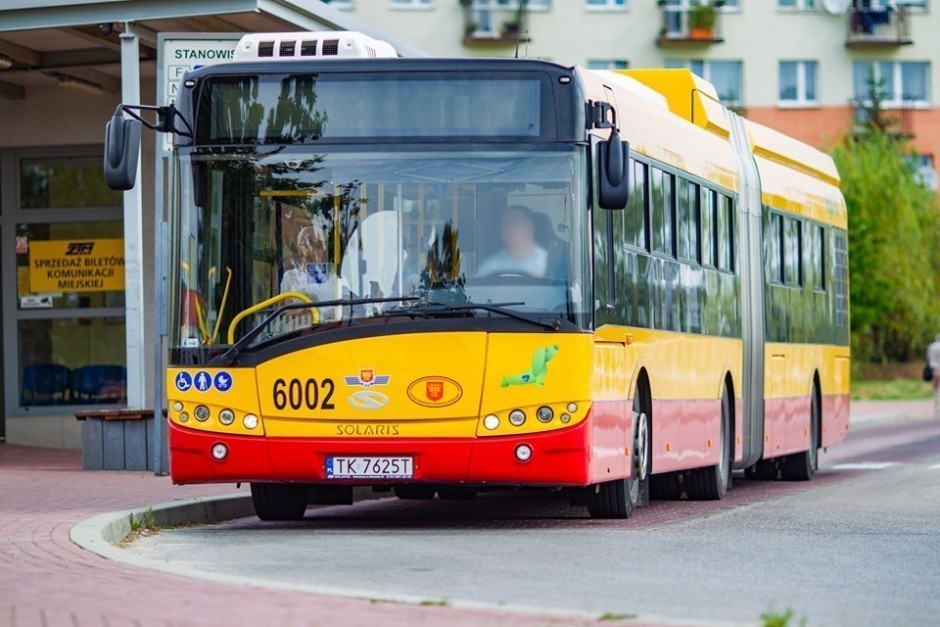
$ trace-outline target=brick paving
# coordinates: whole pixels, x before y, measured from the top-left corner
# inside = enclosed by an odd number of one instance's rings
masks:
[[[145,570],[101,558],[72,544],[68,532],[74,524],[104,512],[139,507],[188,497],[231,493],[232,486],[173,486],[169,480],[146,473],[122,472],[81,472],[79,452],[39,449],[0,444],[0,626],[169,625],[381,625],[387,627],[402,625],[571,625],[598,624],[592,620],[491,610],[388,603],[209,582]],[[577,525],[650,526],[761,500],[783,492],[808,488],[807,484],[740,482],[725,501],[710,503],[655,503],[631,521],[593,521],[583,518],[583,511],[555,504],[533,505],[515,515],[504,507],[495,521],[485,506],[475,510],[460,504],[465,514],[454,518],[452,510],[447,516],[453,525],[542,526]],[[442,525],[433,512],[404,508],[404,504],[375,502],[361,505],[367,521],[371,510],[381,509],[385,525]],[[903,403],[856,403],[852,415],[862,421],[904,415],[921,415],[922,406]],[[320,524],[370,525],[374,522],[338,521],[333,508],[317,512],[304,523],[312,534]],[[841,476],[821,474],[821,482],[838,481]],[[889,432],[889,425],[871,428],[875,430]]]
[[[0,626],[29,626],[218,625],[298,626],[318,625],[379,625],[386,627],[410,625],[507,626],[598,624],[592,620],[501,611],[388,603],[208,582],[144,570],[102,558],[71,543],[68,532],[74,524],[103,512],[126,509],[194,496],[231,493],[232,486],[173,486],[167,478],[159,478],[147,473],[121,472],[81,472],[79,452],[29,448],[0,443]]]

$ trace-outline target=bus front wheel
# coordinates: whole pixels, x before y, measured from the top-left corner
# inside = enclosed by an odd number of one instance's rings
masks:
[[[650,465],[650,431],[648,414],[642,410],[642,404],[634,402],[634,419],[631,458],[631,476],[588,486],[585,490],[586,501],[589,513],[592,518],[614,519],[625,519],[633,516],[638,505],[649,497],[642,493],[648,489],[647,485]]]
[[[266,521],[294,521],[303,519],[307,507],[309,487],[305,484],[285,483],[251,483],[251,495],[255,512],[259,519]]]

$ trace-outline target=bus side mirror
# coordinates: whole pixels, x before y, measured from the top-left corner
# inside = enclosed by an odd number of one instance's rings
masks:
[[[598,143],[597,149],[598,173],[597,189],[598,197],[598,204],[601,208],[617,210],[626,208],[629,200],[629,143],[622,140],[616,128],[612,128],[609,139]]]
[[[105,135],[104,170],[106,184],[113,190],[124,191],[132,189],[135,185],[138,167],[141,133],[141,121],[125,118],[120,106],[115,112],[111,120],[106,124]]]

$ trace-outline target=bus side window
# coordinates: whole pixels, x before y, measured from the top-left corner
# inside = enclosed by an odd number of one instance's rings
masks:
[[[825,232],[824,227],[817,225],[815,228],[815,245],[813,248],[815,252],[814,261],[815,289],[819,291],[826,291],[826,256],[827,250]]]
[[[784,219],[782,215],[775,213],[771,215],[771,248],[770,252],[771,272],[771,280],[775,283],[780,284],[784,283],[785,254],[784,235]]]
[[[651,251],[662,253],[666,252],[666,246],[664,237],[665,227],[665,217],[664,213],[665,199],[665,193],[664,172],[658,168],[653,167],[651,174]]]
[[[680,177],[677,182],[676,192],[677,236],[677,255],[680,260],[688,260],[692,259],[692,248],[690,247],[689,234],[691,224],[690,213],[689,182],[687,179]]]
[[[689,222],[687,226],[689,237],[689,259],[699,263],[703,262],[701,247],[700,228],[701,224],[700,199],[701,195],[700,190],[700,186],[696,183],[690,182],[688,186],[688,196]]]
[[[647,227],[648,205],[646,180],[648,169],[646,164],[633,160],[633,171],[632,188],[628,206],[624,214],[624,243],[631,247],[648,251]]]
[[[717,230],[716,234],[718,258],[718,268],[724,271],[733,272],[734,268],[733,249],[734,244],[733,213],[733,204],[731,198],[723,194],[719,194],[718,197],[719,204],[717,210]]]
[[[702,231],[701,239],[702,251],[702,265],[717,267],[716,235],[715,214],[715,197],[716,193],[708,188],[701,187],[700,215]]]

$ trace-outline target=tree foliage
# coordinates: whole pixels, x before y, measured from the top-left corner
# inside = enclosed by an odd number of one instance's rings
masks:
[[[873,86],[865,127],[849,134],[832,153],[842,178],[842,189],[848,208],[852,345],[856,359],[880,361],[911,361],[922,357],[924,347],[940,328],[940,205],[934,192],[925,186],[912,166],[906,137],[892,131],[880,106],[879,90]]]

